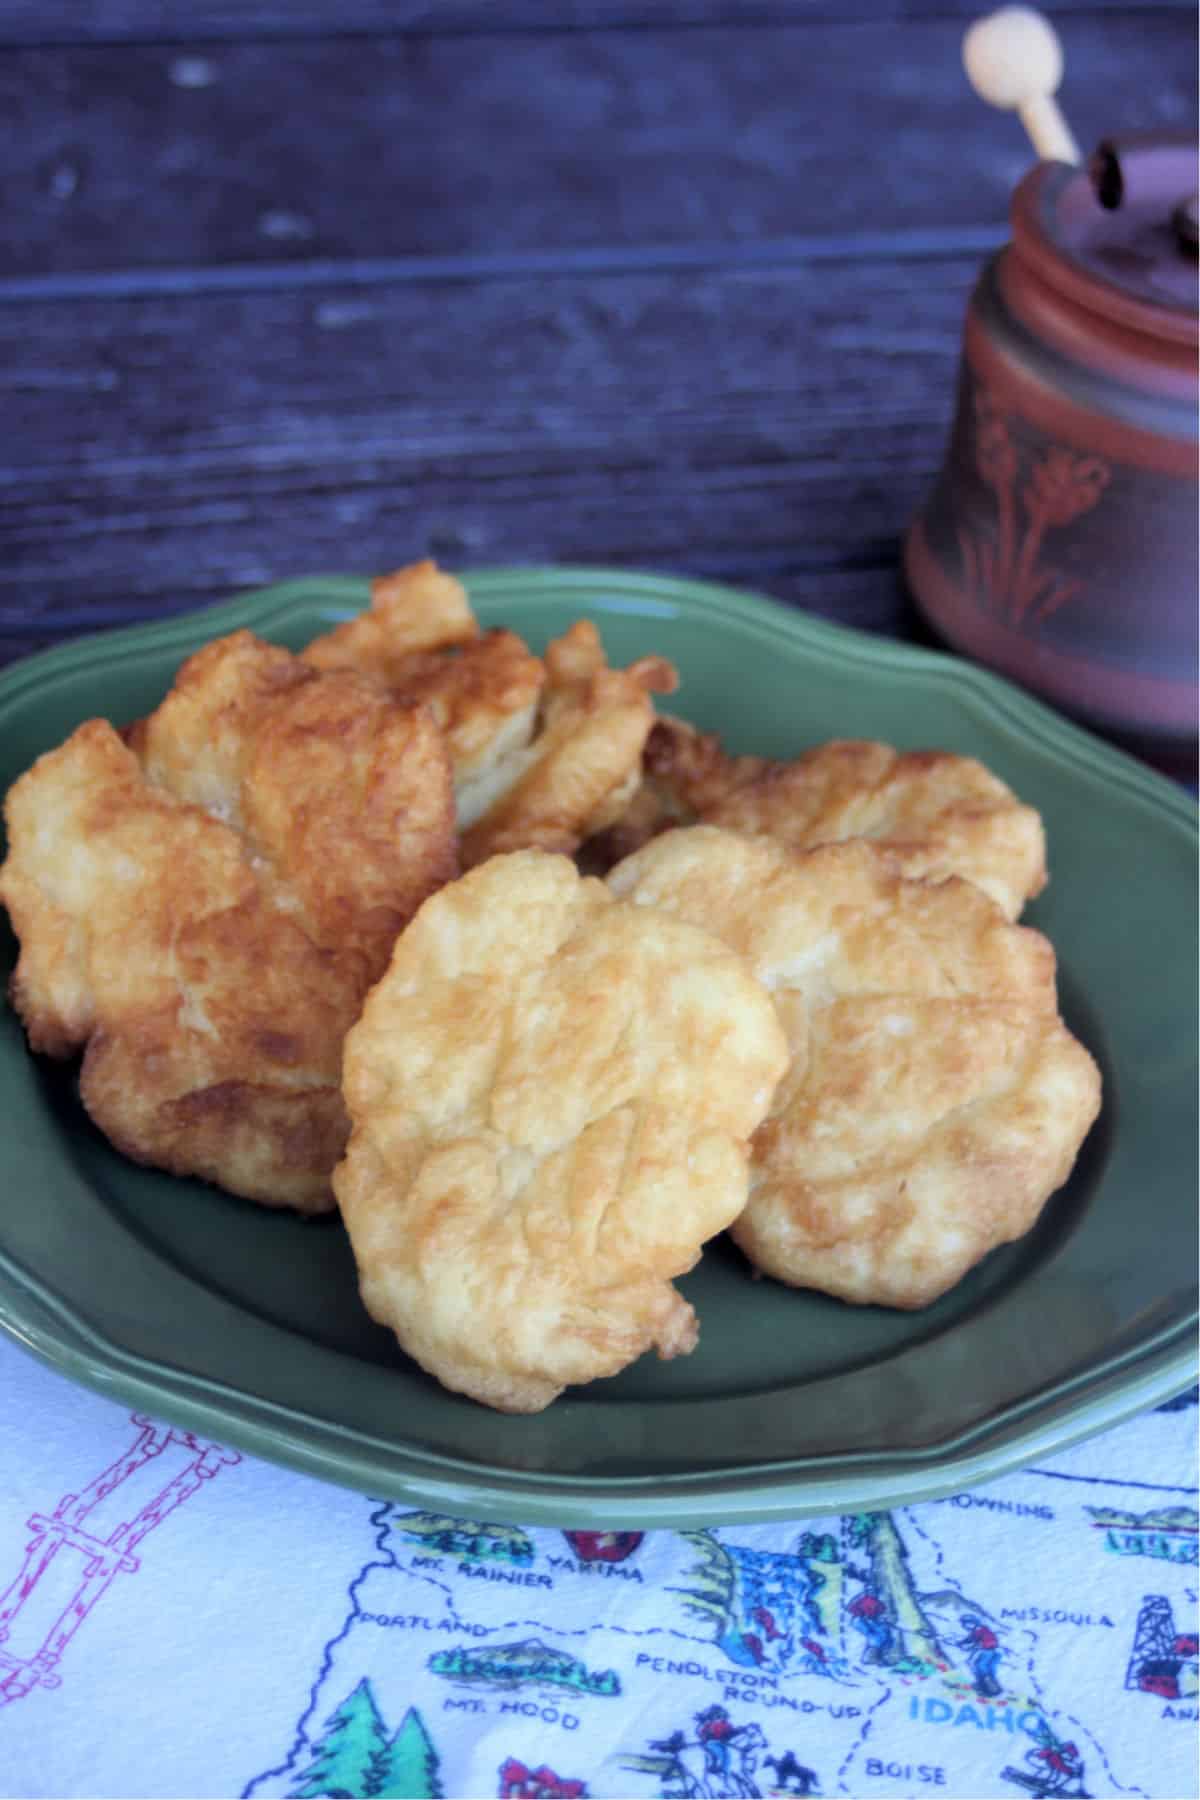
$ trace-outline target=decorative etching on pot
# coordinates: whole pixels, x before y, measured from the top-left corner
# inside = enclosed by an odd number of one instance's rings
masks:
[[[1095,455],[1080,455],[1054,444],[1032,458],[1022,452],[1009,429],[1009,418],[992,392],[980,385],[975,392],[974,452],[978,474],[995,496],[995,521],[976,521],[956,527],[967,593],[981,607],[998,612],[1014,624],[1040,624],[1080,593],[1083,584],[1041,558],[1046,534],[1069,524],[1095,507],[1111,478],[1111,465]]]

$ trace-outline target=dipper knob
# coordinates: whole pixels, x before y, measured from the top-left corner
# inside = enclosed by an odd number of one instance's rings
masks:
[[[963,63],[972,85],[984,100],[1002,110],[1016,110],[1040,158],[1076,164],[1080,161],[1080,151],[1053,96],[1063,79],[1063,53],[1056,31],[1045,16],[1028,6],[1007,6],[975,22],[964,35]]]

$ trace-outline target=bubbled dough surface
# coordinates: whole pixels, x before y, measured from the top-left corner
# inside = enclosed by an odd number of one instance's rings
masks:
[[[754,1142],[751,1199],[732,1233],[758,1267],[793,1285],[820,1288],[851,1301],[917,1308],[951,1287],[988,1249],[1026,1233],[1068,1173],[1099,1106],[1100,1084],[1095,1064],[1057,1017],[1054,950],[1041,934],[1011,924],[987,897],[965,881],[919,882],[900,877],[885,850],[860,841],[802,853],[707,826],[671,831],[624,861],[608,878],[617,896],[706,925],[744,955],[773,995],[788,1038],[791,1063]]]
[[[408,929],[345,1046],[345,1091],[354,1131],[334,1184],[357,1258],[365,1303],[422,1365],[447,1385],[507,1411],[538,1411],[568,1385],[615,1373],[651,1346],[667,1357],[691,1350],[698,1334],[693,1312],[670,1283],[697,1261],[703,1242],[735,1219],[746,1199],[748,1140],[764,1115],[788,1054],[771,1002],[740,959],[706,931],[615,902],[599,882],[581,879],[565,857],[529,851],[494,858],[427,902]]]

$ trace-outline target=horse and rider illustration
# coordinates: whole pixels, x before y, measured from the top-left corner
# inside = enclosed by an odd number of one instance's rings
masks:
[[[761,1793],[755,1778],[766,1739],[758,1722],[735,1725],[724,1707],[715,1703],[694,1716],[694,1736],[678,1728],[665,1738],[649,1742],[650,1755],[636,1755],[621,1759],[626,1769],[658,1777],[663,1800],[717,1800],[725,1795],[757,1800]]]
[[[649,1745],[652,1755],[624,1758],[625,1768],[658,1776],[663,1800],[758,1800],[763,1791],[758,1782],[759,1763],[775,1767],[775,1781],[767,1779],[768,1790],[799,1795],[818,1793],[816,1772],[803,1766],[790,1750],[780,1758],[762,1756],[768,1741],[756,1720],[736,1725],[723,1705],[713,1704],[694,1715],[694,1736],[679,1729]]]

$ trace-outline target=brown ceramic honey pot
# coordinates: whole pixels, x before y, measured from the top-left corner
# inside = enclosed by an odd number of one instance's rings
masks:
[[[955,419],[942,474],[904,545],[906,574],[919,608],[949,644],[1022,683],[1091,725],[1148,753],[1172,758],[1194,754],[1197,732],[1198,370],[1195,143],[1182,137],[1150,136],[1101,146],[1086,168],[1058,160],[1040,162],[1018,185],[1011,205],[1012,241],[982,270],[967,312]]]

